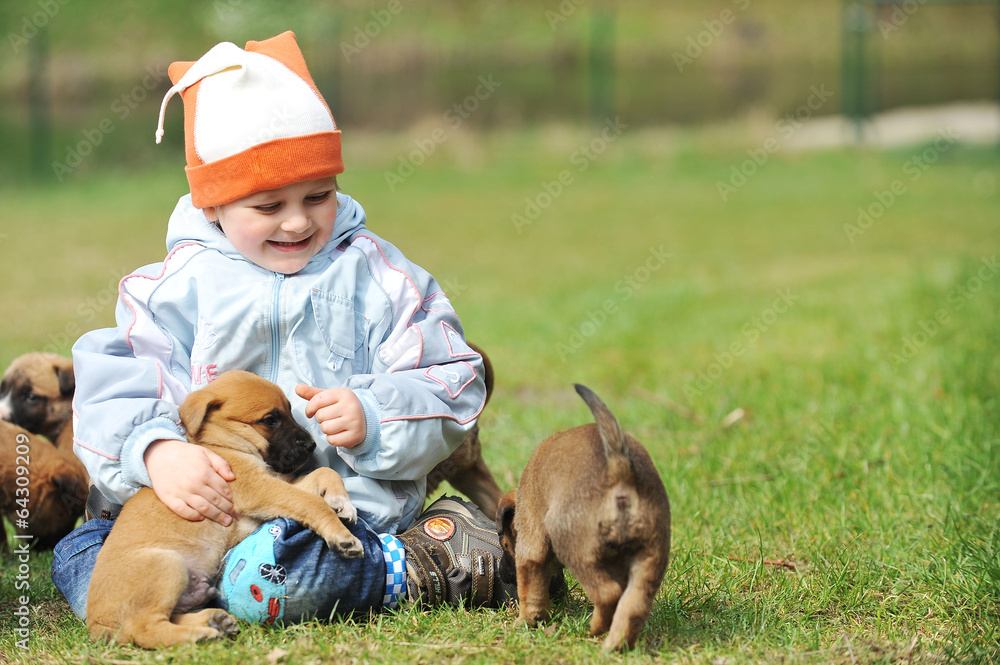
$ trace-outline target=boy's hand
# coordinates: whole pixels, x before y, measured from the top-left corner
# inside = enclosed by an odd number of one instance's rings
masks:
[[[234,480],[235,476],[229,464],[220,456],[206,448],[185,441],[161,439],[150,444],[143,456],[153,489],[157,496],[171,511],[190,521],[200,521],[207,518],[226,526],[233,522],[234,508],[228,482]]]
[[[368,432],[363,408],[359,399],[352,390],[345,388],[327,389],[323,390],[302,384],[298,384],[295,389],[297,395],[309,401],[304,412],[307,417],[316,419],[330,444],[336,446],[350,448],[363,442]]]

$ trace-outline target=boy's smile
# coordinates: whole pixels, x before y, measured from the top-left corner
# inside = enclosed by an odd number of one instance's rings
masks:
[[[337,215],[336,181],[333,177],[298,182],[276,189],[259,192],[223,205],[207,208],[203,211],[209,221],[216,222],[239,253],[254,263],[268,270],[285,274],[292,274],[301,270],[325,245],[332,235]]]
[[[295,242],[287,242],[269,241],[272,246],[279,251],[286,252],[292,252],[301,250],[308,246],[309,242],[309,237],[303,240]]]

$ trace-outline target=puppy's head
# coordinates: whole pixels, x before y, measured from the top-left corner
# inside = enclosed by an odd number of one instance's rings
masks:
[[[309,433],[294,420],[289,402],[278,386],[254,374],[243,371],[230,371],[222,374],[206,387],[189,394],[180,408],[180,415],[191,440],[196,443],[213,431],[221,430],[230,436],[212,436],[212,444],[219,445],[230,444],[260,457],[277,473],[293,473],[308,461],[315,448],[315,441]]]
[[[499,569],[499,576],[504,583],[512,584],[516,582],[515,548],[516,544],[516,531],[514,527],[514,520],[516,500],[516,488],[511,490],[500,499],[496,517],[497,531],[503,553],[501,559]]]
[[[20,426],[32,433],[41,434],[53,441],[70,419],[75,382],[72,361],[68,358],[49,353],[30,353],[18,357],[11,363],[0,382],[0,418]]]

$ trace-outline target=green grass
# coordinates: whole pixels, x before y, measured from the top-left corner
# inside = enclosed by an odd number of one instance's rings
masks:
[[[410,610],[363,620],[269,630],[247,629],[233,641],[153,652],[93,644],[50,584],[51,554],[32,554],[30,653],[15,648],[16,560],[5,555],[0,583],[0,660],[36,663],[71,662],[511,662],[884,663],[997,662],[1000,637],[1000,277],[982,262],[997,254],[1000,157],[995,149],[954,147],[915,182],[902,170],[926,145],[889,152],[847,151],[775,155],[724,203],[716,188],[747,155],[703,133],[629,129],[581,172],[570,159],[597,132],[555,127],[483,137],[454,135],[392,192],[384,178],[424,135],[345,137],[347,171],[340,185],[366,205],[372,229],[392,240],[445,284],[470,338],[488,350],[498,373],[495,396],[481,420],[485,457],[505,487],[514,485],[534,445],[548,434],[591,418],[569,384],[582,381],[601,395],[627,429],[647,445],[670,493],[674,516],[672,560],[651,617],[634,653],[606,656],[586,633],[590,609],[577,586],[547,632],[513,629],[513,611]],[[1,198],[4,326],[0,334],[0,365],[22,352],[49,345],[62,353],[79,331],[112,323],[111,305],[99,305],[117,274],[162,257],[166,216],[185,185],[179,167],[144,173],[109,173],[56,186],[5,191]],[[907,189],[853,244],[843,228],[899,179]],[[511,220],[567,168],[574,180],[520,234]],[[728,427],[722,421],[739,408],[744,416]]]

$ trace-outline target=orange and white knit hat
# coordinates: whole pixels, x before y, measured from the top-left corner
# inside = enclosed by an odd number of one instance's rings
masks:
[[[224,204],[260,191],[273,189],[299,181],[333,176],[344,171],[341,150],[341,136],[329,108],[312,80],[292,32],[288,31],[268,40],[247,42],[245,50],[229,42],[220,43],[195,62],[173,62],[167,71],[174,86],[166,93],[161,106],[155,142],[161,141],[166,107],[173,94],[180,93],[184,107],[186,170],[194,207],[203,208]]]

